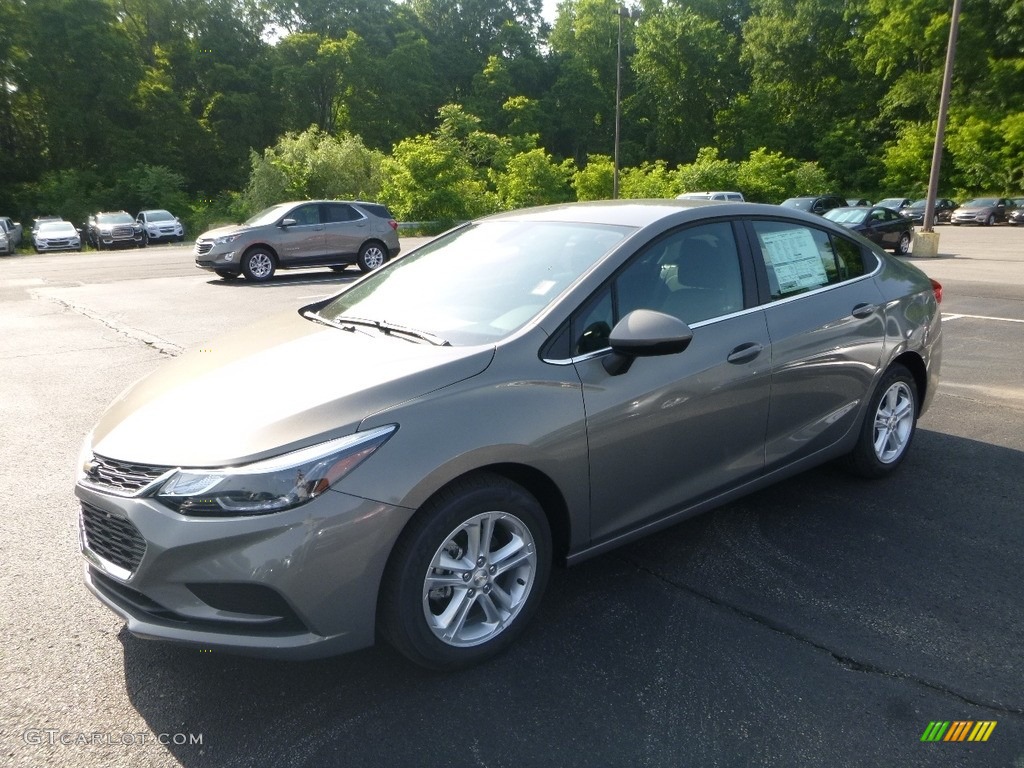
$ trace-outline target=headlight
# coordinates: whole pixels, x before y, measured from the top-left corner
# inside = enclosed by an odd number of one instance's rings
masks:
[[[233,242],[239,238],[242,233],[233,233],[231,234],[225,235],[215,238],[214,242],[217,244],[227,244]]]
[[[316,498],[348,474],[385,443],[396,430],[398,425],[389,425],[337,439],[241,467],[222,469],[179,469],[162,485],[155,495],[161,502],[184,515],[212,516],[216,517],[266,514],[293,508]]]

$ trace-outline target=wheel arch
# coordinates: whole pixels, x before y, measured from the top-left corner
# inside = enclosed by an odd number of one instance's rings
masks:
[[[908,369],[913,377],[917,390],[916,406],[919,416],[926,398],[928,383],[928,377],[926,365],[920,355],[913,351],[904,351],[890,363],[890,367],[894,364],[899,364]]]
[[[246,246],[242,253],[242,258],[244,258],[255,249],[262,249],[267,251],[275,261],[275,267],[280,267],[280,258],[275,248],[269,244],[264,242],[257,242]]]

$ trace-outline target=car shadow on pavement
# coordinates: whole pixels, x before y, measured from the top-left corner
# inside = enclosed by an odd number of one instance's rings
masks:
[[[384,645],[320,662],[283,662],[244,658],[139,640],[122,629],[125,683],[130,701],[155,733],[201,735],[202,744],[166,744],[182,766],[546,765],[821,764],[959,765],[964,753],[921,753],[920,734],[930,720],[998,720],[1004,740],[978,746],[988,764],[1012,764],[1024,729],[1024,614],[1018,609],[1024,530],[1020,523],[1018,485],[1023,451],[920,429],[905,465],[891,477],[865,483],[835,465],[821,467],[567,570],[556,569],[535,623],[507,653],[480,667],[451,675],[421,670]]]
[[[269,280],[265,282],[255,283],[242,277],[231,279],[223,279],[216,277],[207,281],[208,285],[224,288],[240,288],[255,289],[281,287],[300,284],[347,284],[355,281],[363,274],[356,269],[341,272],[307,271],[298,271],[278,272]]]

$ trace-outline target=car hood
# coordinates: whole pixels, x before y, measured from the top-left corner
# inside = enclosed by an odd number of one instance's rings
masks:
[[[172,466],[209,467],[237,465],[354,432],[364,418],[381,410],[473,376],[488,368],[495,348],[437,346],[384,335],[372,328],[348,331],[323,326],[293,313],[264,321],[181,356],[125,391],[109,408],[93,431],[92,450],[99,455],[133,463]]]
[[[235,225],[227,225],[204,232],[198,239],[212,239],[234,233],[246,231],[251,228],[243,224],[237,224]]]

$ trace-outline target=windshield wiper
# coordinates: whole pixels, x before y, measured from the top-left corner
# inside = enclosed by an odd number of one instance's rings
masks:
[[[317,315],[317,318],[333,326],[348,330],[355,330],[346,326],[366,326],[375,328],[380,332],[386,335],[394,335],[407,336],[425,341],[436,346],[451,346],[449,341],[429,332],[416,329],[385,321],[345,316],[341,316],[332,320],[328,320]]]
[[[335,329],[351,332],[358,331],[354,324],[345,324],[334,321],[324,317],[313,311],[303,311],[302,316],[306,318]],[[367,335],[373,335],[365,331],[361,331]]]

